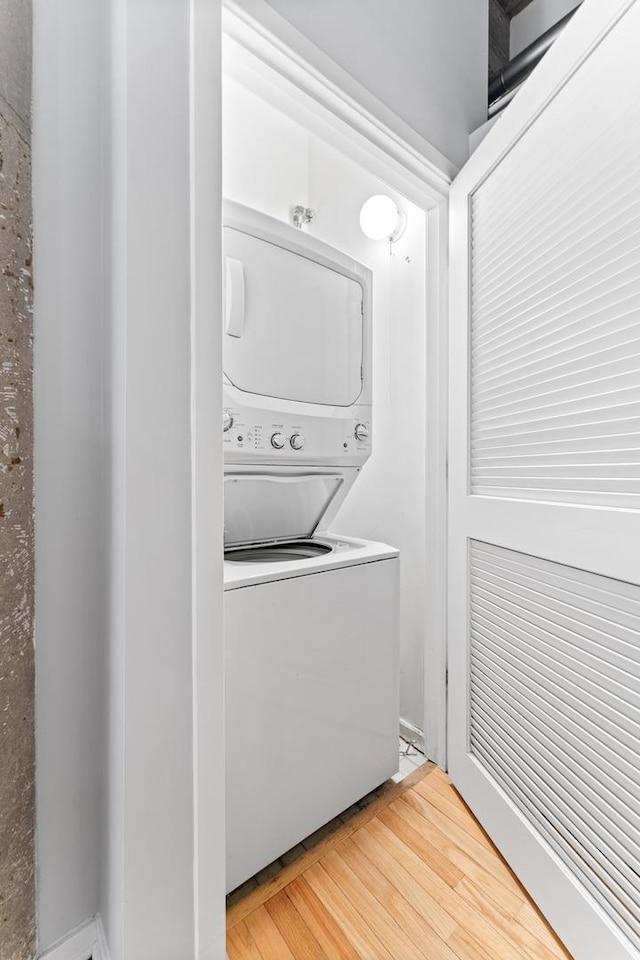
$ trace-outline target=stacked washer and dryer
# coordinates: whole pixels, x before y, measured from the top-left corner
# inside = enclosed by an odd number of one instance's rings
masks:
[[[226,738],[227,828],[227,891],[236,887],[398,771],[398,551],[386,545],[339,536],[326,531],[371,453],[372,356],[371,351],[371,271],[299,229],[234,203],[226,203],[224,221],[225,297],[224,374]]]

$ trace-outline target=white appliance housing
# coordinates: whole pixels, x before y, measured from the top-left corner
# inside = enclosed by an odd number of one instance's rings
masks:
[[[225,544],[312,535],[316,528],[326,529],[371,452],[371,272],[361,264],[301,230],[233,202],[224,203],[225,330],[224,343],[224,444],[225,472],[235,486],[232,499],[228,482]],[[300,531],[292,532],[287,514],[293,497],[298,499],[299,521],[308,505]],[[312,480],[321,472],[336,479],[326,485],[322,502],[320,484]],[[270,502],[269,510],[264,510],[265,494]],[[276,478],[287,479],[279,489]],[[255,530],[250,519],[257,515]]]
[[[398,589],[399,567],[398,551],[382,544],[324,536],[317,541],[330,547],[330,553],[304,560],[275,563],[225,563],[227,859],[227,891],[232,890],[395,773],[398,768]]]
[[[236,204],[226,203],[224,220],[225,292],[224,366],[226,735],[227,837],[227,890],[232,890],[396,772],[398,767],[398,551],[385,545],[315,534],[326,529],[371,452],[371,273],[366,268],[306,233]]]

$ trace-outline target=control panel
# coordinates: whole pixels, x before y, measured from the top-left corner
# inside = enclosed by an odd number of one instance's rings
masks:
[[[296,462],[333,463],[365,462],[371,451],[370,426],[370,408],[364,406],[351,409],[354,415],[343,418],[303,416],[295,419],[281,414],[259,409],[225,406],[222,425],[225,459],[229,462],[247,462],[251,460],[292,463]]]

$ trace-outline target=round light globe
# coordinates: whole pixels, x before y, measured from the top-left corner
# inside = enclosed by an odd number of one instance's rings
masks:
[[[361,208],[359,221],[362,232],[369,238],[375,240],[391,238],[399,224],[400,214],[395,203],[390,197],[383,195],[376,195],[369,198]]]

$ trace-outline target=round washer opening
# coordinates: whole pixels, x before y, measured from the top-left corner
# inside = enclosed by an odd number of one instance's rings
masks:
[[[272,563],[298,561],[309,559],[332,552],[333,548],[325,543],[310,541],[294,541],[285,543],[243,547],[234,547],[226,549],[224,553],[224,561],[238,563]]]

